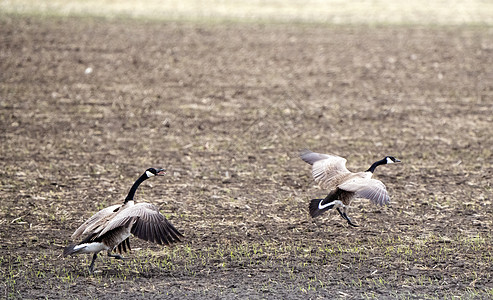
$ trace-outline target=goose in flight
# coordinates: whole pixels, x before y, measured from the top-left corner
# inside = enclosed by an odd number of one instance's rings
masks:
[[[86,253],[93,253],[92,261],[89,267],[90,274],[94,271],[94,264],[98,254],[101,251],[107,251],[107,255],[116,259],[124,259],[121,255],[111,253],[118,248],[120,254],[130,249],[130,244],[129,239],[132,234],[141,239],[155,243],[168,245],[172,243],[179,242],[183,235],[159,212],[159,208],[149,203],[135,203],[133,199],[137,189],[142,182],[154,176],[162,176],[166,173],[164,169],[149,168],[137,179],[131,188],[123,203],[114,205],[101,210],[93,215],[78,228],[72,235],[72,239],[76,239],[82,236],[86,237],[78,243],[67,246],[63,252],[63,256]]]
[[[317,217],[329,209],[336,208],[340,215],[352,226],[357,227],[346,214],[346,208],[354,197],[365,198],[378,205],[389,205],[390,199],[385,186],[381,181],[371,178],[376,168],[381,165],[401,162],[393,156],[387,156],[380,160],[373,163],[367,171],[354,173],[349,171],[346,167],[346,159],[338,156],[325,154],[316,153],[309,150],[303,150],[300,154],[301,159],[312,166],[312,175],[316,183],[323,189],[329,190],[329,194],[323,199],[312,199],[309,206],[309,212],[312,217]]]

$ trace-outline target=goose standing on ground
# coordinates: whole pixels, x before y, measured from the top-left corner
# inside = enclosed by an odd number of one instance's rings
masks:
[[[88,269],[92,273],[94,269],[94,264],[99,252],[106,250],[108,256],[118,259],[124,259],[120,255],[110,253],[118,248],[120,254],[130,249],[129,237],[132,234],[141,239],[148,241],[167,245],[175,242],[179,242],[183,235],[159,212],[159,208],[149,203],[141,203],[135,204],[133,199],[137,189],[142,182],[153,176],[162,176],[166,173],[164,169],[149,168],[138,178],[131,188],[123,204],[119,204],[108,207],[96,213],[85,222],[73,233],[72,238],[75,239],[83,235],[87,235],[80,243],[68,245],[63,252],[63,256],[85,253],[93,253],[92,261]]]
[[[385,205],[389,204],[390,199],[385,186],[381,181],[371,178],[376,168],[380,165],[396,163],[401,161],[391,156],[387,156],[381,160],[377,161],[371,165],[369,169],[364,172],[352,173],[345,167],[346,159],[338,156],[316,153],[309,150],[303,150],[300,154],[300,158],[312,166],[312,176],[321,188],[329,190],[329,194],[323,199],[312,199],[309,206],[309,212],[312,217],[316,217],[320,215],[324,212],[335,207],[341,216],[352,226],[357,227],[346,214],[346,208],[354,197],[366,198],[379,205]]]

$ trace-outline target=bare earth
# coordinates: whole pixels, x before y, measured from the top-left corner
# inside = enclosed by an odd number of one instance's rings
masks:
[[[404,298],[493,298],[493,211],[492,202],[493,160],[493,29],[489,27],[384,27],[266,24],[215,24],[169,23],[81,18],[45,19],[1,15],[0,20],[0,241],[0,297],[25,299],[46,298],[150,299],[157,298],[231,299]],[[135,199],[154,203],[185,236],[184,242],[170,248],[132,239],[133,250],[124,262],[101,256],[96,263],[96,274],[88,275],[89,255],[64,258],[60,256],[76,227],[98,209],[121,202],[135,179],[150,166],[168,168],[168,176],[148,180],[138,191]],[[351,228],[334,211],[314,220],[308,216],[309,199],[326,195],[312,182],[309,166],[296,157],[301,148],[347,157],[350,171],[366,170],[372,162],[390,154],[402,160],[403,164],[378,167],[375,177],[386,183],[392,200],[391,207],[375,207],[366,200],[354,201],[348,215],[361,227]]]

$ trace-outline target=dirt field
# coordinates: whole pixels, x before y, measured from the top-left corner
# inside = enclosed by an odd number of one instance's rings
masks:
[[[493,153],[493,29],[488,27],[384,27],[168,23],[81,18],[49,19],[4,16],[0,16],[0,183],[0,266],[1,297],[28,299],[41,298],[152,299],[163,298],[226,299],[411,298],[428,299],[493,298],[493,210],[492,203]],[[122,201],[135,179],[149,166],[167,167],[169,176],[150,179],[139,188],[136,199],[156,204],[186,237],[183,243],[167,248],[132,239],[133,249],[125,262],[99,257],[95,275],[88,274],[89,255],[61,258],[62,248],[70,242],[70,234],[96,210]],[[333,211],[314,221],[308,214],[309,199],[326,195],[312,182],[309,166],[296,157],[301,148],[347,157],[350,171],[366,170],[371,163],[389,154],[401,159],[403,164],[378,167],[375,177],[385,182],[391,195],[391,207],[379,208],[364,200],[354,201],[349,214],[360,227],[352,229]]]

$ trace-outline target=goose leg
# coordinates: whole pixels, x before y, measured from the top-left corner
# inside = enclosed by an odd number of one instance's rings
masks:
[[[352,223],[351,219],[347,216],[346,211],[346,207],[343,208],[343,210],[345,211],[341,212],[340,208],[337,208],[337,210],[341,216],[342,217],[348,222],[348,224],[354,227],[358,227],[360,226],[353,224],[355,223]]]
[[[353,223],[352,222],[350,218],[346,215],[347,220],[349,225],[353,226],[354,227],[358,227],[360,226]]]
[[[97,252],[93,254],[92,262],[91,263],[89,267],[89,272],[92,273],[94,272],[94,267],[95,261],[97,257],[98,253]]]
[[[111,254],[111,251],[108,251],[107,254],[108,257],[112,257],[116,259],[124,259],[124,257],[120,255],[116,254]]]

